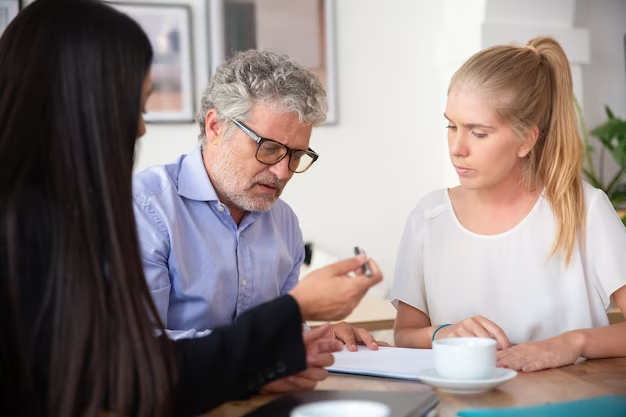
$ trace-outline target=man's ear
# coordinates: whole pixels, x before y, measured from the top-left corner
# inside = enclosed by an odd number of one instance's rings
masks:
[[[223,132],[224,127],[222,121],[218,120],[217,115],[217,111],[214,109],[210,109],[207,113],[205,119],[205,133],[207,140],[207,144],[218,144],[220,136]]]
[[[522,158],[526,157],[534,147],[539,137],[540,132],[537,126],[533,126],[530,130],[524,142],[520,147],[518,151],[518,157]]]

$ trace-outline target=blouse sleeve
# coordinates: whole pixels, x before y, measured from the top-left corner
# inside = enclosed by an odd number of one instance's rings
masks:
[[[421,311],[428,316],[429,315],[424,282],[423,261],[423,239],[424,213],[419,206],[412,211],[407,220],[397,255],[394,279],[390,296],[393,304],[397,309],[399,301],[401,301]]]
[[[611,295],[617,290],[626,285],[626,229],[607,196],[604,192],[599,191],[589,205],[588,209],[586,233],[586,250],[588,261],[587,269],[598,285],[598,290],[602,298],[605,308],[609,308]]]

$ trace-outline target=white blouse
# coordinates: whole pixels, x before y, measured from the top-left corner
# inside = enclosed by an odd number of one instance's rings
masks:
[[[576,245],[570,264],[566,267],[563,254],[559,253],[548,259],[555,238],[556,226],[554,215],[549,202],[541,196],[525,219],[509,231],[495,235],[479,235],[464,228],[455,215],[447,190],[438,190],[425,196],[409,216],[400,245],[391,297],[395,306],[401,301],[425,313],[433,325],[456,322],[480,314],[500,326],[513,344],[546,339],[570,330],[608,325],[607,311],[612,293],[626,284],[626,230],[604,192],[584,182],[586,212],[586,232],[584,245]]]

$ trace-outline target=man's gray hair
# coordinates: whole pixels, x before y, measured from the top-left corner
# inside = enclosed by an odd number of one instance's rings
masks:
[[[296,114],[302,123],[318,126],[326,120],[327,105],[326,94],[318,78],[308,70],[291,60],[288,56],[270,51],[248,50],[237,54],[218,67],[202,97],[201,108],[196,117],[200,128],[199,141],[202,146],[206,143],[205,122],[209,109],[216,109],[218,120],[245,120],[252,107],[256,104],[265,104],[275,107],[281,112],[290,112]]]

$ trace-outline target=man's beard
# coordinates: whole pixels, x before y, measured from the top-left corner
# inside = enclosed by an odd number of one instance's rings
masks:
[[[244,178],[233,156],[233,151],[231,146],[226,146],[220,150],[214,163],[214,174],[215,178],[211,178],[214,187],[218,195],[226,201],[222,202],[232,204],[246,211],[255,212],[264,212],[271,208],[283,191],[286,181],[280,180],[274,175],[268,172],[262,172],[250,180]],[[276,189],[275,195],[253,193],[252,189],[260,184],[266,185]]]

